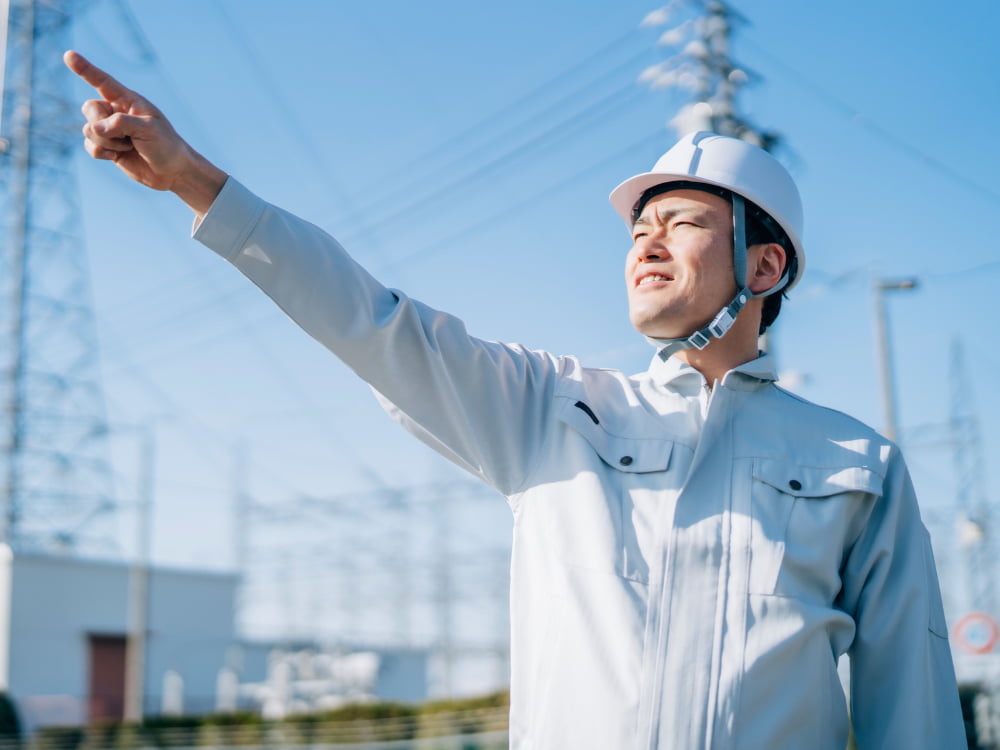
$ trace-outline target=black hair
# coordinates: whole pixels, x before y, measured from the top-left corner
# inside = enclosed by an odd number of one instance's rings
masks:
[[[794,248],[787,234],[776,220],[752,201],[744,196],[745,210],[745,239],[747,247],[757,244],[777,243],[785,250],[786,258],[785,267],[793,273],[797,270],[797,260]],[[660,184],[647,189],[640,197],[632,211],[632,219],[633,223],[637,220],[646,204],[654,197],[667,192],[684,189],[695,190],[717,195],[732,205],[732,191],[723,187],[700,182],[684,180]],[[777,292],[766,297],[763,302],[759,334],[763,334],[774,322],[780,313],[784,292]]]

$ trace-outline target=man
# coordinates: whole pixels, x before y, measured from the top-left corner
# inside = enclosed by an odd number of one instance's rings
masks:
[[[67,65],[96,88],[102,98],[84,103],[86,147],[95,158],[112,160],[139,183],[178,194],[196,213],[195,236],[253,280],[297,322],[372,385],[392,416],[413,434],[505,494],[513,511],[511,747],[522,749],[845,748],[849,715],[837,671],[838,656],[851,655],[853,721],[860,748],[964,748],[964,733],[932,555],[903,462],[895,446],[846,415],[818,407],[777,388],[771,359],[757,351],[757,333],[776,316],[781,292],[794,286],[804,268],[799,195],[789,175],[771,156],[741,141],[703,133],[683,138],[651,171],[620,184],[610,199],[634,234],[625,269],[631,320],[659,349],[648,371],[636,376],[582,367],[577,360],[471,338],[460,321],[380,285],[323,231],[259,199],[192,150],[153,106],[74,53],[66,53]]]

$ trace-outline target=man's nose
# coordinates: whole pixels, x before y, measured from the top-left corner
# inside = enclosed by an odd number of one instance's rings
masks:
[[[665,251],[660,245],[660,243],[648,237],[639,238],[635,244],[636,257],[639,262],[656,261],[661,259],[666,255]]]

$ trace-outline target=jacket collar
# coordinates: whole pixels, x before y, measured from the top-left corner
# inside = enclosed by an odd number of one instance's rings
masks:
[[[673,356],[664,361],[660,359],[658,355],[654,355],[648,371],[651,378],[658,384],[666,386],[683,393],[693,388],[701,388],[704,384],[704,378],[697,370]],[[727,372],[722,381],[722,386],[739,390],[749,390],[777,380],[774,357],[761,351],[756,359],[746,362]]]

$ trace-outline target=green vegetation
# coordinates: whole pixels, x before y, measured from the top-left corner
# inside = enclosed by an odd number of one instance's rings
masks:
[[[39,729],[33,739],[33,750],[99,750],[137,748],[216,747],[340,744],[479,734],[506,731],[509,696],[506,691],[471,699],[436,701],[415,705],[396,703],[357,703],[316,713],[291,716],[281,720],[267,721],[255,713],[241,712],[196,716],[150,717],[140,723],[103,723],[85,727],[48,727]]]
[[[21,730],[19,718],[15,705],[6,692],[0,692],[0,744],[4,748],[15,748],[20,746],[21,738]]]

